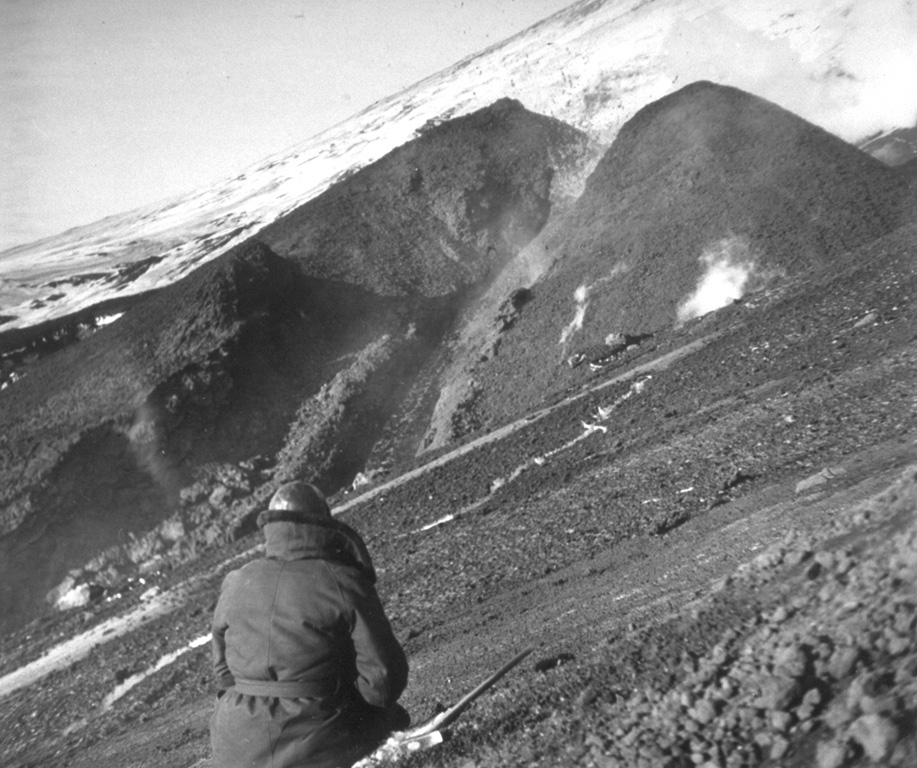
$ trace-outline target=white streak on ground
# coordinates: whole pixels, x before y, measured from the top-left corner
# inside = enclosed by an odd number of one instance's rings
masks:
[[[170,613],[183,603],[184,595],[182,590],[174,590],[156,597],[125,615],[111,618],[49,650],[42,656],[17,670],[0,678],[0,699],[22,688],[33,684],[52,672],[68,667],[86,657],[95,648],[137,629],[144,624],[156,618]]]
[[[584,431],[561,446],[548,452],[531,458],[514,468],[508,476],[497,478],[490,483],[488,495],[457,511],[412,531],[407,536],[430,530],[464,516],[480,508],[501,488],[517,479],[522,473],[534,467],[542,467],[553,457],[573,447],[596,432],[607,433],[607,427],[597,423],[588,423],[584,421],[582,425]],[[646,375],[634,381],[626,393],[619,397],[607,408],[599,408],[599,420],[605,420],[617,406],[634,395],[642,392],[651,376]],[[615,377],[613,381],[636,375],[641,368],[619,377]],[[569,399],[547,410],[544,415],[554,409],[570,403]],[[589,391],[594,391],[608,386],[610,382],[605,382]],[[530,423],[530,419],[515,424]],[[579,395],[570,400],[583,396]]]
[[[101,706],[102,712],[110,709],[115,702],[140,683],[165,667],[173,663],[182,656],[192,650],[210,642],[212,635],[208,633],[191,641],[186,645],[163,656],[155,663],[142,672],[132,675],[120,683],[103,701]]]
[[[87,656],[93,649],[134,630],[153,619],[168,614],[184,605],[191,593],[217,572],[242,559],[253,556],[261,547],[256,546],[229,559],[212,570],[154,598],[125,615],[111,618],[87,631],[47,651],[43,656],[0,678],[0,699],[37,682],[52,672],[69,667]],[[502,438],[523,427],[547,416],[557,409],[620,382],[641,376],[649,371],[665,369],[674,362],[698,351],[720,335],[712,334],[693,341],[654,360],[611,378],[550,407],[538,411],[479,438],[416,469],[366,492],[333,509],[332,514],[336,516],[353,507],[459,457],[481,446]],[[591,434],[585,431],[567,445],[531,460],[531,464],[540,465],[550,456]],[[483,505],[488,496],[451,515],[453,520]],[[629,392],[639,392],[646,383],[645,379],[634,382]],[[432,529],[448,521],[444,519],[427,526],[424,530]],[[518,476],[529,463],[515,469],[512,477]]]
[[[39,658],[0,678],[0,699],[37,682],[53,672],[70,667],[86,657],[96,648],[133,631],[153,620],[173,612],[186,604],[191,595],[219,571],[238,561],[253,556],[261,547],[257,546],[227,560],[210,571],[193,578],[169,591],[157,595],[125,614],[107,619],[96,626],[50,649]]]

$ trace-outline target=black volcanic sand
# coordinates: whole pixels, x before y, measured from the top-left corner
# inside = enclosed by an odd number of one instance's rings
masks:
[[[913,229],[904,229],[875,243],[865,257],[825,282],[801,279],[672,332],[659,335],[654,351],[595,375],[586,374],[572,395],[582,395],[502,438],[350,509],[344,517],[365,534],[381,574],[381,591],[415,669],[405,702],[421,718],[524,646],[536,646],[532,659],[468,713],[448,744],[412,758],[409,765],[663,764],[663,760],[723,753],[728,765],[763,764],[782,749],[786,764],[811,765],[815,750],[847,744],[849,732],[879,751],[889,723],[902,755],[914,745],[902,738],[917,704],[914,688],[893,671],[916,656],[912,575],[916,518],[914,481],[864,514],[856,503],[879,492],[916,459],[917,273],[912,268]],[[107,714],[96,708],[119,680],[206,629],[219,575],[202,585],[185,607],[4,701],[2,745],[9,765],[187,765],[207,753],[206,722],[212,696],[206,651],[192,652],[133,690]],[[571,441],[603,407],[650,374],[642,390],[623,400],[597,431],[490,493],[495,480]],[[803,654],[805,669],[784,701],[774,660],[787,646]],[[44,643],[96,619],[90,612],[32,628]],[[421,533],[411,532],[475,500],[485,504],[452,522]],[[660,370],[650,364],[684,345],[707,340],[701,348]],[[23,633],[4,641],[4,659],[29,642]],[[866,748],[851,735],[851,755]],[[163,577],[164,587],[189,572]],[[809,487],[793,493],[799,481],[811,478]],[[833,475],[821,482],[817,473],[829,467]]]
[[[917,760],[917,589],[917,274],[915,258],[917,188],[910,173],[892,171],[770,104],[730,89],[699,83],[649,106],[631,121],[589,180],[585,194],[536,238],[551,264],[489,354],[472,365],[478,395],[466,405],[464,445],[412,459],[419,429],[411,422],[375,426],[390,442],[389,482],[360,497],[337,493],[344,519],[364,534],[380,574],[380,591],[414,670],[404,702],[419,721],[452,700],[525,646],[535,654],[464,716],[446,743],[404,763],[462,768],[516,765],[689,766],[914,764]],[[450,322],[474,293],[421,300],[408,310],[368,287],[378,277],[391,295],[405,289],[399,272],[301,275],[283,283],[317,298],[334,288],[329,307],[372,306],[358,324],[341,329],[348,359],[332,357],[334,333],[298,318],[305,305],[269,290],[244,307],[243,278],[290,268],[275,252],[328,232],[303,212],[299,224],[278,226],[272,246],[250,245],[188,283],[161,294],[170,322],[145,326],[175,354],[142,360],[174,359],[166,384],[193,372],[190,386],[156,389],[164,408],[175,394],[190,405],[175,411],[168,444],[212,462],[264,414],[292,434],[264,433],[261,451],[318,451],[307,426],[345,436],[359,420],[337,423],[327,417],[359,388],[388,390],[399,361],[411,359],[419,381],[435,393]],[[225,558],[254,548],[257,538],[218,536],[189,561],[166,560],[143,580],[124,583],[117,599],[43,619],[0,639],[0,673],[10,672],[59,642],[141,602],[144,590],[193,582],[181,608],[95,650],[84,660],[2,700],[0,754],[12,766],[189,766],[205,758],[213,686],[206,649],[193,650],[144,681],[105,712],[100,705],[117,684],[207,630]],[[702,272],[700,252],[730,237],[757,274],[741,302],[676,326],[675,312]],[[69,426],[45,442],[27,426],[49,412],[22,387],[21,453],[36,467],[69,450]],[[397,180],[384,194],[362,181],[353,194],[405,195],[404,213],[427,186],[430,169],[397,162],[375,178]],[[635,334],[641,342],[597,367],[563,365],[563,354],[599,345],[610,332]],[[130,346],[108,349],[113,330],[38,363],[35,374],[92,351],[102,362],[125,363]],[[426,275],[423,291],[476,279],[479,253],[468,250],[456,270]],[[593,285],[584,326],[562,349],[559,332],[573,319],[573,290]],[[93,444],[52,492],[92,482]],[[349,394],[317,412],[301,406],[323,381]],[[428,317],[425,353],[412,359],[407,326]],[[263,482],[233,519],[238,536],[271,483]],[[220,309],[196,321],[192,301],[213,291]],[[490,238],[489,219],[464,196],[460,209]],[[535,170],[515,176],[534,201],[542,189]],[[504,126],[516,120],[515,106],[504,103],[492,119]],[[135,498],[145,498],[140,470],[127,468]],[[95,400],[87,382],[61,401]],[[198,350],[193,371],[181,366],[186,342]],[[405,343],[389,353],[372,326]],[[231,369],[239,345],[257,366]],[[299,350],[292,363],[255,351]],[[432,407],[429,397],[415,391],[418,419]],[[623,260],[620,282],[600,281]],[[478,191],[479,155],[467,171]],[[312,353],[327,365],[310,379]],[[93,381],[106,396],[104,368]],[[494,180],[495,199],[512,199]],[[2,466],[13,482],[16,461]],[[118,457],[116,441],[102,455]]]

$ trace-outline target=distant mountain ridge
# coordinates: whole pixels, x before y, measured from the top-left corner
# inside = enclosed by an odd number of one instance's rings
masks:
[[[888,0],[878,11],[873,4],[835,0],[815,6],[794,0],[762,0],[581,1],[521,33],[368,108],[351,119],[286,152],[279,153],[219,184],[0,253],[0,329],[25,328],[174,282],[326,190],[361,166],[369,165],[428,126],[474,111],[505,97],[515,98],[531,111],[557,118],[587,133],[594,142],[608,146],[622,124],[640,108],[703,74],[741,87],[749,79],[773,99],[775,89],[794,102],[808,97],[812,103],[787,104],[797,113],[811,105],[814,117],[838,117],[824,112],[825,103],[868,96],[871,86],[883,94],[902,73],[881,70],[867,30],[870,23],[890,25],[914,12],[903,0]],[[857,125],[870,126],[869,151],[899,163],[915,154],[913,126],[895,113],[886,120],[862,112],[876,109],[874,96],[857,108],[845,107],[838,115],[855,115]],[[893,27],[885,37],[881,60],[895,61],[908,41]],[[914,97],[907,91],[894,97],[905,106]],[[747,61],[732,51],[739,44]]]

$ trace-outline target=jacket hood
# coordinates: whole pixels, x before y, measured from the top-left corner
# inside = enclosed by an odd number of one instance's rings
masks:
[[[263,527],[267,557],[282,560],[323,559],[357,567],[375,584],[376,576],[369,553],[360,535],[353,529],[341,521],[316,515],[302,521],[279,520],[266,523]]]

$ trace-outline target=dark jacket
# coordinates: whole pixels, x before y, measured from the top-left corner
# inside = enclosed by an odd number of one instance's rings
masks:
[[[214,616],[212,646],[214,670],[226,692],[220,695],[210,726],[215,768],[285,768],[295,766],[347,766],[369,752],[387,733],[387,713],[406,687],[408,667],[404,652],[394,636],[375,589],[375,573],[366,547],[356,532],[333,518],[317,517],[311,523],[273,522],[265,525],[266,556],[226,575]]]

